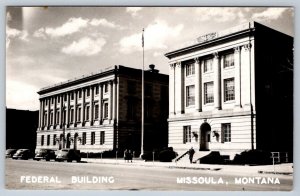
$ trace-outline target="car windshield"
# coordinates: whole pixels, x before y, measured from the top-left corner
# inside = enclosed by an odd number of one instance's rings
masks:
[[[20,149],[15,153],[18,154],[19,154],[27,150],[23,149]]]

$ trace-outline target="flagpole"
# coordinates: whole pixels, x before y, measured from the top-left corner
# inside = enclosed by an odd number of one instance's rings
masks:
[[[142,72],[142,112],[141,129],[141,155],[140,155],[141,157],[144,153],[144,29],[143,27],[142,37],[142,41],[143,55]]]

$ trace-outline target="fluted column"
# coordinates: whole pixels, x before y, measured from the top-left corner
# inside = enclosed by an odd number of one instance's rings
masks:
[[[175,88],[175,70],[176,64],[170,64],[169,69],[169,105],[170,115],[175,115],[175,91],[176,93]]]
[[[201,71],[201,63],[198,57],[194,59],[195,61],[195,109],[197,112],[201,112],[202,110],[202,89],[201,80],[202,76]]]
[[[234,78],[235,84],[235,106],[237,107],[241,107],[241,82],[240,78],[241,70],[241,53],[240,46],[239,46],[235,48],[234,49],[234,57],[235,75],[235,80]]]
[[[110,81],[109,84],[109,97],[110,95],[109,102],[109,111],[108,115],[109,123],[112,119],[113,107],[113,81]]]
[[[90,125],[94,124],[93,123],[93,106],[94,106],[93,102],[94,92],[93,94],[94,90],[92,86],[88,89],[90,92],[90,100],[89,98],[90,104],[89,117]]]
[[[48,105],[47,116],[47,130],[49,128],[50,124],[50,106],[51,102],[49,98],[47,100],[47,105],[48,103],[47,107]]]
[[[85,96],[86,92],[85,94],[85,89],[82,89],[82,101],[81,116],[81,121],[82,125],[84,125],[85,117],[85,98],[86,94]]]
[[[40,100],[40,104],[39,115],[39,119],[38,128],[40,129],[42,126],[41,122],[42,124],[41,120],[42,110],[42,100]]]
[[[60,114],[59,119],[59,124],[61,128],[63,125],[63,120],[62,122],[63,114],[63,96],[62,93],[59,97],[60,101],[60,112],[59,116]]]
[[[113,81],[113,105],[112,103],[113,111],[113,118],[111,119],[116,120],[116,110],[117,106],[116,103],[117,105],[116,100],[117,90],[116,92],[117,88],[116,87],[117,83],[117,79],[115,78]]]
[[[175,86],[176,90],[175,92],[176,98],[175,100],[176,104],[175,109],[176,107],[176,114],[180,114],[184,113],[184,102],[185,104],[184,97],[184,67],[182,63],[181,62],[177,62],[179,63],[176,63],[175,78]]]
[[[103,121],[103,100],[102,102],[103,96],[103,84],[100,84],[99,87],[100,88],[99,93],[99,124],[101,125]]]
[[[213,63],[214,75],[214,101],[215,109],[220,110],[221,108],[221,75],[221,67],[219,61],[219,57],[218,53],[214,53]]]
[[[66,123],[65,123],[67,126],[68,127],[70,120],[70,93],[72,92],[70,92],[66,94],[67,96],[66,112]]]
[[[78,91],[74,91],[74,114],[73,118],[74,122],[74,128],[76,126],[77,120],[77,111],[78,105],[77,107],[78,101]]]
[[[241,65],[241,76],[242,82],[241,80],[242,98],[242,106],[245,107],[250,107],[250,102],[251,96],[250,92],[251,86],[251,81],[250,64],[251,58],[250,54],[251,48],[251,43],[244,45],[241,50],[241,57],[243,65],[242,67]]]
[[[57,116],[56,118],[57,113],[56,115],[57,111],[57,96],[54,97],[54,102],[53,117],[53,127],[55,130],[57,122],[56,123]]]

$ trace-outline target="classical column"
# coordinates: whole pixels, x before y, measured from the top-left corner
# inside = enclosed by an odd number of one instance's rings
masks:
[[[91,85],[90,89],[88,89],[90,92],[90,101],[89,99],[90,103],[89,117],[90,125],[94,124],[93,123],[93,112],[94,108],[93,110],[94,102],[93,104],[94,92],[94,87],[92,86]]]
[[[49,97],[47,100],[48,105],[47,116],[47,130],[49,128],[50,124],[50,112],[51,114],[50,107],[51,102]]]
[[[63,117],[63,95],[62,93],[59,97],[60,101],[60,112],[59,116],[60,114],[59,120],[59,124],[62,129],[63,123],[62,119]]]
[[[117,105],[116,101],[117,90],[116,92],[117,89],[116,87],[117,85],[117,80],[116,77],[113,81],[113,105],[112,103],[113,111],[113,120],[116,120],[116,110],[117,106],[116,103]]]
[[[40,100],[40,107],[39,112],[39,116],[38,129],[40,130],[42,123],[41,125],[42,122],[41,121],[42,107],[42,102],[40,98],[39,102]]]
[[[241,107],[241,82],[240,78],[241,70],[241,53],[240,46],[239,46],[235,48],[234,49],[234,57],[235,75],[235,79],[234,77],[235,85],[235,106],[237,107]]]
[[[99,115],[98,113],[99,117],[99,124],[101,125],[103,121],[102,118],[103,120],[103,100],[102,102],[103,96],[103,84],[100,84],[98,88],[100,88],[99,93]]]
[[[251,45],[250,43],[248,44],[244,44],[246,45],[242,46],[241,53],[241,64],[242,62],[243,66],[241,66],[241,80],[242,98],[242,106],[245,107],[250,107],[250,102],[251,96],[250,92],[251,86],[251,82],[250,63],[251,59],[250,55]]]
[[[109,102],[109,110],[108,115],[109,123],[112,119],[113,104],[113,81],[110,81],[109,84],[109,97],[110,95]]]
[[[175,88],[175,70],[176,64],[170,64],[169,67],[169,105],[170,115],[175,115],[175,91],[176,93]]]
[[[81,121],[82,125],[84,125],[85,117],[85,96],[86,92],[85,94],[85,89],[82,89],[82,93],[81,91],[82,95],[82,101],[81,116]]]
[[[202,99],[201,94],[202,96],[201,80],[202,76],[201,71],[201,63],[198,57],[194,59],[195,61],[195,109],[197,112],[201,112],[202,110]]]
[[[181,62],[177,62],[179,63],[176,63],[175,74],[175,89],[176,87],[175,96],[176,94],[175,102],[176,102],[175,106],[176,110],[176,114],[180,114],[184,113],[184,102],[185,104],[184,97],[184,91],[185,93],[184,86],[184,67],[182,63]]]
[[[220,110],[221,108],[221,75],[221,67],[219,61],[219,57],[218,53],[214,53],[213,63],[214,75],[214,99],[215,109]]]
[[[67,97],[66,112],[66,123],[65,123],[67,126],[68,127],[70,120],[70,94],[71,92],[67,93],[66,92]]]
[[[57,113],[56,115],[57,109],[57,99],[56,101],[57,97],[58,96],[54,96],[54,102],[53,117],[53,127],[55,130],[57,122],[56,121],[56,117]]]
[[[77,111],[78,105],[77,107],[78,101],[78,96],[77,98],[78,94],[78,91],[74,91],[74,113],[72,114],[74,114],[73,118],[74,122],[74,128],[77,124]]]

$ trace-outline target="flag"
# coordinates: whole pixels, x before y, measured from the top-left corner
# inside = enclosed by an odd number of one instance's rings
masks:
[[[144,29],[143,27],[142,40],[142,47],[144,47]]]

